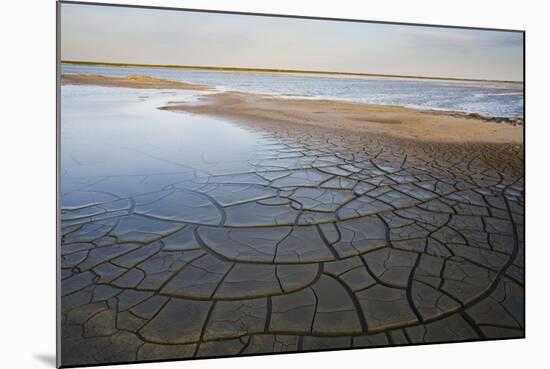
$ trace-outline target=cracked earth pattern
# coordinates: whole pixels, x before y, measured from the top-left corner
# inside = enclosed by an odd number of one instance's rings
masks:
[[[523,224],[524,195],[522,146],[492,144],[456,145],[412,142],[286,125],[273,126],[261,126],[264,142],[247,161],[221,164],[205,161],[203,166],[168,175],[93,177],[65,182],[62,213],[62,342],[64,365],[208,357],[519,337],[524,336]]]

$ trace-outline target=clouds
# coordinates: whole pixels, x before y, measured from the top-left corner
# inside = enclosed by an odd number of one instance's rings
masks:
[[[519,32],[487,31],[464,29],[438,28],[432,27],[408,26],[400,28],[400,33],[401,37],[406,38],[409,43],[429,47],[454,48],[463,49],[486,48],[494,49],[511,47],[521,51],[523,44],[523,34]]]
[[[222,14],[69,4],[62,4],[61,27],[61,50],[63,59],[154,64],[170,64],[322,70],[354,72],[496,79],[522,79],[523,34],[519,33],[349,22]]]
[[[407,29],[403,31],[403,37],[407,37],[413,42],[420,44],[444,47],[444,46],[461,47],[468,45],[478,45],[481,39],[478,31],[456,30],[419,27],[407,27]]]

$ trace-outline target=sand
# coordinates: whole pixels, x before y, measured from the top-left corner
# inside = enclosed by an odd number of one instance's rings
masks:
[[[159,79],[151,77],[138,75],[132,75],[125,77],[112,77],[97,75],[62,74],[61,81],[62,85],[92,85],[110,87],[121,87],[143,89],[173,89],[196,90],[200,90],[204,91],[208,90],[212,90],[212,87],[201,85],[169,80]]]
[[[413,109],[336,101],[289,98],[282,99],[269,96],[234,92],[226,92],[202,96],[198,104],[171,104],[162,108],[174,111],[184,111],[196,114],[203,114],[249,122],[280,122],[313,125],[319,127],[343,129],[361,133],[372,133],[389,135],[393,137],[426,141],[457,143],[462,142],[512,143],[519,144],[523,142],[523,125],[491,122],[481,118],[453,113],[431,112],[418,111]]]
[[[387,135],[396,138],[420,141],[451,143],[472,142],[523,144],[523,122],[519,120],[510,120],[504,119],[497,122],[475,115],[469,115],[453,112],[437,112],[423,111],[401,107],[395,107],[339,101],[305,99],[298,97],[289,97],[283,98],[266,95],[230,91],[201,96],[198,102],[188,103],[172,102],[160,109],[186,112],[220,117],[247,123],[283,123],[302,124],[325,128],[342,129],[360,134],[367,133]],[[95,75],[62,75],[61,81],[63,85],[97,85],[101,86],[158,89],[214,90],[212,87],[176,81],[172,81],[143,76],[129,76],[125,78],[110,77]]]

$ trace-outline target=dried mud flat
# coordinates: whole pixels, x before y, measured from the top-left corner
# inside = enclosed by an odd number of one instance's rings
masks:
[[[97,178],[78,184],[91,195],[87,204],[62,209],[62,365],[71,365],[239,355],[520,337],[524,337],[524,221],[523,146],[518,144],[476,143],[463,144],[419,142],[378,135],[287,123],[241,124],[244,128],[261,132],[267,141],[246,162],[206,174],[200,171],[169,175]],[[122,196],[111,191],[119,185],[139,189],[134,196]]]

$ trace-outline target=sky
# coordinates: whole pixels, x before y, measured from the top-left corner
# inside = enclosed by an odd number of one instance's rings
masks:
[[[85,5],[84,4],[61,4],[61,59],[68,60],[144,64],[290,69],[363,73],[505,80],[523,81],[523,33],[517,32],[493,31],[336,21],[180,11]]]

